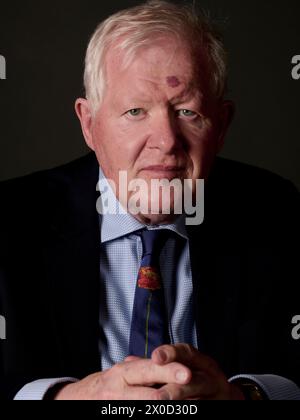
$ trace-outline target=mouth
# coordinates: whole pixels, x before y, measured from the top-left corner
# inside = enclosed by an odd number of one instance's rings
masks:
[[[141,169],[141,171],[144,175],[147,178],[160,180],[161,179],[166,179],[170,181],[174,179],[181,179],[183,178],[183,174],[184,168],[179,166],[167,165],[152,165]]]
[[[184,169],[183,167],[172,165],[153,165],[146,167],[142,168],[142,171],[147,172],[158,173],[162,173],[168,175],[181,173]]]

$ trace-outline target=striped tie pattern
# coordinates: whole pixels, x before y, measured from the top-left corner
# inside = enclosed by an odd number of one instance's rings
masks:
[[[141,233],[143,248],[143,255],[137,279],[131,325],[129,347],[129,355],[133,355],[147,358],[151,357],[152,351],[159,346],[170,342],[168,331],[168,325],[165,307],[164,293],[162,280],[159,265],[159,259],[161,251],[166,241],[170,234],[169,230],[149,230],[145,229]]]

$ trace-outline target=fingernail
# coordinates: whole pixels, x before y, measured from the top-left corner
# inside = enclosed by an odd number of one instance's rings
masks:
[[[171,400],[170,394],[166,391],[161,391],[163,392],[160,392],[159,396],[161,400]]]
[[[188,375],[186,371],[180,370],[178,371],[177,371],[175,375],[176,381],[181,382],[185,382],[187,379]]]
[[[163,362],[163,363],[167,361],[167,356],[165,352],[166,351],[160,350],[158,352],[158,356],[161,362]]]

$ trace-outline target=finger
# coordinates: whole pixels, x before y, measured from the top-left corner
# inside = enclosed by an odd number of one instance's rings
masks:
[[[124,360],[125,362],[129,362],[137,360],[140,360],[141,358],[137,356],[127,356]]]
[[[138,385],[161,384],[171,383],[186,384],[191,380],[192,376],[190,369],[183,365],[175,362],[162,366],[156,364],[150,359],[141,359],[117,365],[116,365],[111,369],[120,370],[116,373],[121,374],[128,385]]]
[[[180,400],[197,399],[201,400],[214,399],[220,394],[218,392],[219,388],[218,383],[213,380],[209,375],[202,372],[200,373],[198,372],[193,375],[193,379],[189,383],[184,385],[174,384],[167,384],[160,388],[160,393],[165,393],[168,397],[165,399],[174,400]]]
[[[130,362],[138,360],[144,360],[140,357],[136,356],[127,356],[124,360],[124,362]],[[147,385],[152,387],[156,385],[155,383],[148,383]]]
[[[152,400],[166,400],[168,396],[169,395],[166,395],[164,391],[150,387],[140,386],[129,386],[124,388],[122,393],[117,395],[119,396],[115,399],[122,400],[147,400],[145,401]]]
[[[212,372],[219,372],[219,368],[216,362],[211,358],[201,353],[197,350],[191,346],[187,344],[178,344],[174,345],[164,345],[159,347],[153,351],[152,356],[152,361],[157,364],[161,365],[165,365],[169,363],[176,362],[181,363],[189,367],[193,370],[202,370]]]

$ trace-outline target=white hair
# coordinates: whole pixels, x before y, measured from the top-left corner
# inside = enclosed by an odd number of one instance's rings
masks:
[[[118,48],[125,51],[127,59],[131,57],[141,48],[153,44],[154,39],[161,36],[170,35],[183,42],[187,42],[191,49],[191,54],[196,60],[203,57],[212,93],[217,98],[222,98],[226,89],[227,75],[227,65],[226,54],[222,40],[215,28],[203,11],[195,12],[194,8],[186,5],[176,5],[167,1],[157,0],[151,0],[135,7],[123,10],[111,16],[99,24],[91,38],[88,46],[85,61],[84,82],[86,97],[90,104],[93,114],[97,111],[103,98],[106,84],[105,79],[105,60],[107,52],[112,48]]]

